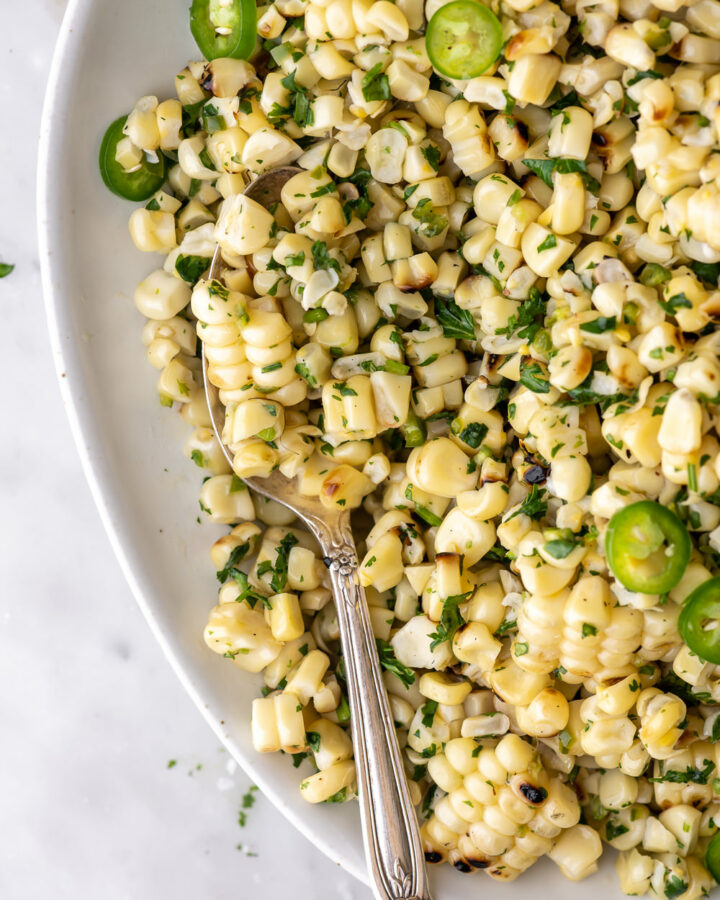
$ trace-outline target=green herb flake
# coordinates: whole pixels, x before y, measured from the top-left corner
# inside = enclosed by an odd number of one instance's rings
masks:
[[[435,301],[435,313],[438,323],[442,326],[445,337],[471,341],[475,341],[475,320],[470,312],[461,308],[452,300],[447,300],[437,297]]]
[[[362,77],[361,87],[364,99],[368,102],[388,100],[391,99],[391,94],[388,76],[382,70],[383,66],[383,62],[378,62]]]
[[[443,604],[440,621],[435,632],[430,635],[431,640],[430,649],[434,650],[443,643],[452,640],[456,632],[465,622],[459,610],[459,606],[466,601],[472,592],[470,591],[461,594],[449,596],[443,600]]]
[[[376,641],[380,664],[386,670],[396,675],[404,685],[408,688],[415,682],[415,674],[413,670],[396,659],[392,645],[385,641],[378,638]]]

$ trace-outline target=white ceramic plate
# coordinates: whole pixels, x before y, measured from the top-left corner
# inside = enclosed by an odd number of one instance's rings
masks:
[[[137,252],[128,236],[127,219],[134,206],[110,194],[101,182],[97,166],[98,145],[108,123],[131,108],[140,95],[173,96],[173,74],[198,54],[188,29],[186,3],[175,0],[70,0],[52,66],[42,123],[39,171],[39,237],[47,315],[63,395],[80,455],[107,532],[133,593],[171,664],[216,734],[269,798],[315,845],[357,877],[366,880],[356,803],[343,806],[311,806],[300,798],[300,775],[282,755],[259,756],[252,748],[249,726],[251,700],[258,695],[258,679],[238,671],[206,649],[201,634],[218,589],[207,554],[210,544],[224,529],[197,523],[200,474],[180,453],[189,429],[176,413],[160,407],[155,388],[157,373],[148,364],[139,338],[143,320],[131,300],[135,286],[161,259]],[[432,869],[435,899],[468,900],[478,894],[516,900],[542,885],[559,900],[576,899],[579,888],[564,880],[547,860],[510,886],[499,885],[479,874],[464,877],[447,866]],[[621,896],[611,865],[580,888],[588,898]]]

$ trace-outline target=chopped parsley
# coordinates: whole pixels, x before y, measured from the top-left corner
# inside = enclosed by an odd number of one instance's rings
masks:
[[[426,238],[434,237],[440,234],[447,228],[449,223],[447,217],[435,212],[433,207],[429,198],[423,198],[417,205],[412,213],[412,217],[420,222],[423,226],[422,230],[423,234]]]
[[[361,87],[364,99],[368,102],[388,100],[391,98],[391,94],[388,76],[382,70],[383,66],[383,62],[378,62],[362,77]]]
[[[421,147],[422,154],[428,163],[436,173],[439,169],[439,165],[441,154],[440,149],[434,145],[432,143],[426,147]]]
[[[554,171],[560,174],[576,173],[580,174],[586,188],[592,192],[600,191],[600,183],[588,173],[586,161],[562,158],[554,158],[552,159],[523,159],[522,163],[549,186],[553,187],[552,175]]]
[[[512,315],[504,328],[496,329],[495,334],[510,336],[514,334],[519,338],[531,343],[541,328],[546,309],[546,302],[537,288],[530,287],[528,299],[522,302],[516,315]]]
[[[434,719],[438,706],[438,701],[428,700],[423,706],[421,710],[422,716],[422,724],[427,728],[432,728]]]
[[[692,304],[685,294],[681,292],[672,296],[667,299],[660,299],[659,302],[660,306],[670,315],[676,315],[677,310],[680,308],[687,308],[692,309]]]
[[[677,875],[673,875],[667,879],[664,891],[665,895],[668,900],[673,900],[673,898],[677,897],[686,892],[688,888],[688,884]]]
[[[547,492],[545,489],[539,489],[537,485],[532,485],[531,491],[519,506],[505,521],[509,521],[516,516],[521,514],[526,515],[534,520],[541,519],[547,512],[547,502],[544,498]]]
[[[449,596],[443,600],[443,605],[440,622],[437,627],[437,631],[430,634],[431,642],[430,649],[433,650],[443,643],[452,640],[456,632],[465,622],[459,610],[459,605],[465,602],[472,592],[469,591],[461,594]]]
[[[340,270],[340,265],[338,261],[329,255],[326,243],[322,241],[315,241],[312,245],[311,249],[313,260],[314,269],[335,269],[338,273]]]
[[[415,674],[412,669],[398,661],[392,647],[388,642],[378,638],[376,641],[380,664],[386,670],[396,675],[408,689],[415,682]]]
[[[276,548],[277,554],[275,564],[273,568],[274,572],[271,581],[271,588],[276,593],[282,592],[285,588],[287,583],[288,567],[288,562],[290,551],[299,541],[293,533],[289,532],[280,540],[280,545]]]
[[[461,308],[453,301],[435,297],[435,313],[438,323],[442,326],[444,335],[450,338],[473,341],[475,340],[475,320],[470,312]]]
[[[333,388],[339,392],[341,396],[348,397],[357,396],[357,392],[353,389],[348,386],[345,382],[333,382]]]
[[[684,771],[681,770],[671,769],[662,772],[660,776],[656,777],[652,777],[647,780],[653,783],[668,783],[685,784],[689,783],[702,784],[707,784],[710,777],[715,769],[715,765],[713,761],[706,759],[703,762],[703,769],[697,768],[688,765]]]
[[[606,840],[610,842],[616,838],[628,832],[629,830],[628,826],[621,824],[615,824],[612,820],[608,820],[606,824],[605,833]]]
[[[488,432],[488,426],[482,423],[476,422],[472,422],[465,426],[458,425],[457,429],[453,427],[452,429],[459,439],[473,449],[478,449]],[[455,420],[452,425],[459,421]]]
[[[606,317],[604,316],[600,316],[590,321],[583,323],[579,326],[580,330],[588,333],[599,334],[614,330],[617,324],[615,316]]]
[[[520,382],[531,391],[535,393],[549,393],[550,387],[547,373],[538,361],[528,357],[523,357],[520,366]]]
[[[216,573],[217,580],[223,585],[229,577],[235,578],[234,572],[237,571],[237,567],[240,563],[250,551],[250,542],[245,542],[235,547],[231,552],[225,566]]]
[[[542,252],[546,250],[555,248],[557,245],[557,239],[555,234],[549,234],[537,247],[537,252]]]

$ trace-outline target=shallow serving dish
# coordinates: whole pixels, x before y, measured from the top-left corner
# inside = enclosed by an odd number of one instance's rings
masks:
[[[159,406],[155,385],[157,374],[147,363],[140,337],[143,320],[131,301],[135,285],[157,264],[133,248],[126,223],[133,206],[107,192],[96,168],[99,143],[108,122],[130,109],[139,95],[171,96],[173,73],[198,54],[188,29],[186,6],[173,0],[125,0],[121,5],[95,0],[70,0],[52,66],[42,124],[38,179],[40,255],[48,320],[62,393],[84,468],[113,548],[140,607],[176,673],[219,738],[276,806],[313,844],[360,879],[366,880],[357,806],[310,806],[299,795],[299,773],[281,755],[261,756],[253,751],[249,733],[250,703],[258,693],[259,678],[233,669],[206,648],[201,636],[217,587],[208,555],[209,544],[225,529],[197,521],[200,474],[181,452],[188,428],[176,413]],[[430,870],[435,899],[467,900],[480,894],[513,900],[536,890],[551,891],[557,900],[571,900],[581,891],[589,900],[621,896],[612,864],[612,850],[599,873],[579,886],[565,880],[550,861],[544,859],[511,885],[497,884],[480,873],[465,877],[447,866]]]

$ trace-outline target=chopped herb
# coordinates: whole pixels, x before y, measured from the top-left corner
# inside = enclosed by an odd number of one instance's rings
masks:
[[[291,94],[289,107],[283,108],[275,104],[268,115],[269,121],[274,111],[273,119],[281,119],[291,116],[297,125],[304,127],[314,125],[314,116],[311,105],[311,99],[307,88],[295,82],[295,70],[281,80],[281,85],[287,89]]]
[[[204,167],[215,172],[216,170],[215,166],[208,152],[207,148],[204,148],[198,155],[200,161]]]
[[[362,91],[364,99],[368,102],[388,100],[391,99],[391,94],[388,76],[382,70],[383,66],[383,62],[378,62],[364,75],[361,84]]]
[[[488,426],[482,423],[476,422],[472,422],[457,432],[457,437],[473,449],[478,449],[485,438],[488,432]]]
[[[677,875],[672,875],[666,882],[664,893],[668,900],[673,900],[673,898],[677,897],[686,892],[688,888],[688,884]]]
[[[256,801],[255,793],[259,789],[255,786],[251,786],[241,799],[241,808],[238,814],[238,825],[241,827],[245,827],[247,820],[247,813],[244,811],[251,809],[254,805]]]
[[[689,265],[696,275],[700,280],[717,288],[720,277],[720,263],[703,263],[695,261],[690,261]]]
[[[432,728],[434,719],[438,706],[438,701],[428,700],[423,706],[421,710],[422,716],[422,724],[427,728]]]
[[[432,811],[434,798],[439,786],[435,784],[431,784],[425,794],[422,801],[421,808],[421,812],[424,818],[426,819],[430,817]]]
[[[340,263],[329,255],[325,242],[321,241],[315,241],[312,245],[311,249],[313,260],[314,269],[334,269],[339,272],[340,270]]]
[[[277,554],[274,569],[274,574],[271,580],[271,588],[275,593],[279,593],[283,591],[287,583],[288,567],[288,560],[291,549],[298,543],[298,540],[292,532],[288,532],[280,541],[280,545],[276,548]]]
[[[330,181],[324,185],[309,194],[311,198],[317,198],[328,194],[337,191],[337,187],[334,182]],[[304,252],[301,253],[304,259]]]
[[[516,516],[521,514],[526,515],[535,520],[540,519],[547,513],[547,501],[543,499],[546,493],[546,489],[539,489],[537,485],[532,485],[531,491],[523,501],[517,510],[510,515],[505,521],[509,521]]]
[[[300,266],[304,263],[305,259],[305,251],[301,251],[296,254],[290,254],[286,256],[284,264],[286,268],[293,266]]]
[[[710,777],[715,769],[715,765],[713,761],[706,759],[703,762],[703,768],[701,769],[688,765],[684,771],[672,769],[665,771],[658,777],[652,777],[647,780],[653,783],[668,783],[685,784],[689,783],[702,784],[707,784]]]
[[[403,200],[406,202],[419,187],[419,183],[415,183],[410,185],[405,188],[403,195]]]
[[[459,610],[459,605],[465,602],[472,592],[469,591],[461,594],[449,596],[443,600],[443,604],[440,621],[437,627],[437,631],[430,634],[431,642],[430,649],[433,650],[444,642],[452,640],[456,632],[465,622]]]
[[[670,315],[675,315],[678,308],[687,308],[692,309],[692,303],[683,292],[676,294],[665,300],[661,299],[659,301],[660,306]]]
[[[336,710],[336,715],[340,723],[344,723],[350,721],[350,712],[347,698],[343,695],[339,704]]]
[[[421,147],[421,151],[428,163],[436,173],[439,169],[439,165],[441,154],[440,149],[434,145],[431,144],[426,147]]]
[[[234,571],[240,571],[236,568],[248,554],[250,551],[250,542],[248,541],[243,544],[238,544],[238,546],[234,547],[225,565],[217,574],[217,580],[224,585],[228,578],[235,578]]]
[[[521,200],[523,195],[522,190],[519,188],[514,191],[510,197],[507,202],[507,206],[513,206],[517,204]]]
[[[605,836],[607,841],[610,842],[616,838],[621,836],[629,831],[629,827],[622,824],[615,824],[612,820],[608,820],[605,829]]]
[[[332,387],[339,392],[343,397],[352,396],[357,396],[357,392],[351,388],[344,382],[335,382]]]
[[[415,674],[413,670],[397,660],[392,646],[388,642],[378,638],[376,642],[380,663],[384,669],[396,675],[408,689],[415,682]]]
[[[329,317],[329,313],[322,307],[318,307],[306,311],[303,315],[303,322],[310,323],[316,323],[322,321]]]
[[[613,331],[616,327],[616,317],[614,316],[607,317],[603,316],[600,316],[592,320],[584,323],[579,326],[580,330],[588,333],[597,334],[604,333],[608,331]]]
[[[294,371],[305,381],[311,389],[317,387],[317,379],[313,376],[305,363],[301,362],[296,364]]]
[[[552,173],[557,172],[561,174],[576,173],[580,174],[587,189],[593,192],[599,191],[600,183],[588,173],[586,161],[558,158],[553,159],[522,159],[522,163],[549,186],[553,188]]]
[[[564,559],[576,548],[577,544],[574,540],[562,539],[556,539],[548,542],[544,545],[545,552],[556,559]]]
[[[632,86],[640,81],[644,79],[659,79],[664,78],[662,74],[654,70],[644,70],[636,73],[627,83],[628,87]]]
[[[542,326],[542,319],[545,314],[546,302],[537,288],[530,287],[528,299],[522,302],[517,314],[510,317],[506,327],[495,330],[495,334],[504,334],[510,336],[515,333],[517,337],[531,343]]]
[[[714,743],[720,740],[720,715],[714,719],[711,731],[710,741]]]
[[[517,629],[517,622],[514,620],[507,620],[503,621],[496,631],[495,634],[496,637],[503,637]]]
[[[438,322],[443,327],[443,332],[446,337],[471,341],[475,341],[475,320],[470,312],[461,308],[452,300],[447,300],[437,297],[435,301],[435,315]]]
[[[547,374],[539,362],[529,357],[523,357],[520,366],[520,382],[531,391],[535,393],[549,393],[550,386]]]
[[[425,198],[420,201],[412,212],[412,217],[422,223],[424,236],[428,238],[434,237],[442,233],[448,226],[448,219],[444,216],[435,212],[429,198]]]
[[[542,252],[549,249],[555,248],[557,245],[557,239],[555,234],[549,234],[537,247],[537,252]]]

